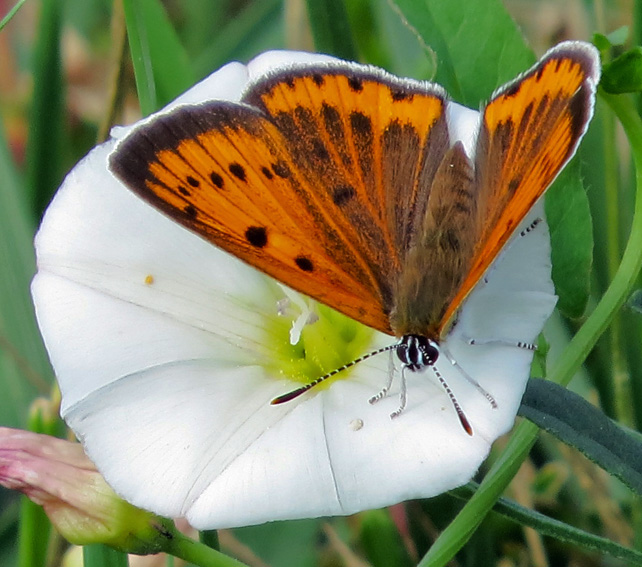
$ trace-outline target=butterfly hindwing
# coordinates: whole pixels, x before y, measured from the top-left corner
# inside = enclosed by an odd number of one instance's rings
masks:
[[[404,82],[390,84],[375,74],[359,73],[360,66],[351,67],[351,77],[342,65],[339,71],[284,73],[252,86],[241,104],[217,101],[200,105],[181,107],[137,129],[119,144],[111,158],[111,168],[134,192],[189,229],[286,284],[380,331],[391,333],[389,318],[394,284],[415,229],[412,212],[416,221],[422,219],[426,200],[421,198],[447,145],[442,92],[408,87]],[[422,120],[410,114],[410,99],[423,107]]]

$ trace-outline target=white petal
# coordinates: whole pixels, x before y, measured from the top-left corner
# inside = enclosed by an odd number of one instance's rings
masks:
[[[231,62],[202,80],[180,96],[163,110],[168,111],[181,104],[197,104],[207,100],[219,100],[238,101],[249,78],[248,68],[244,65],[238,62]]]
[[[464,410],[475,432],[471,437],[462,428],[449,398],[429,368],[419,373],[407,372],[408,406],[398,419],[388,417],[398,406],[399,377],[390,395],[372,406],[368,401],[387,382],[388,355],[374,356],[333,381],[283,405],[271,406],[268,401],[292,388],[292,382],[280,376],[274,366],[275,342],[290,347],[290,323],[274,328],[277,301],[286,295],[280,286],[162,216],[125,189],[105,168],[114,141],[97,148],[70,173],[46,214],[36,241],[39,270],[32,287],[40,325],[62,388],[64,416],[110,484],[131,502],[168,516],[185,515],[198,528],[230,527],[280,519],[351,513],[416,497],[432,496],[469,480],[485,457],[493,440],[511,427],[529,371],[532,352],[504,344],[470,345],[468,339],[533,342],[554,305],[547,230],[544,222],[526,236],[515,238],[463,306],[457,323],[442,345],[458,363],[496,399],[497,409],[443,356],[437,366]],[[253,60],[247,68],[232,63],[181,97],[176,104],[214,97],[238,97],[248,81],[288,63],[328,60],[311,55],[274,52]],[[371,349],[390,343],[390,337],[374,333]]]
[[[336,58],[322,54],[297,51],[287,51],[275,50],[262,53],[249,62],[247,67],[250,80],[253,81],[270,72],[276,71],[296,65],[307,64],[312,64],[324,62],[333,62],[340,61]]]
[[[446,107],[446,113],[450,138],[452,144],[456,141],[461,141],[464,147],[466,153],[472,160],[475,152],[475,146],[480,125],[481,116],[480,112],[473,110],[451,101],[449,101]]]
[[[283,295],[265,277],[207,243],[154,210],[127,190],[106,171],[106,161],[112,142],[96,148],[69,175],[48,210],[36,239],[39,270],[33,284],[33,292],[39,323],[62,387],[67,395],[63,401],[63,409],[85,397],[95,379],[97,386],[120,375],[100,372],[119,359],[118,348],[130,349],[142,339],[158,344],[153,334],[160,329],[160,315],[169,327],[186,328],[211,333],[226,359],[241,348],[246,361],[250,355],[259,361],[265,357],[263,315],[274,312],[277,299]],[[60,371],[74,346],[88,357],[95,357],[73,374]],[[75,367],[84,360],[74,352],[69,363]],[[113,349],[109,356],[96,346],[101,342]],[[142,359],[138,362],[143,369],[153,362]],[[84,295],[78,284],[94,291]],[[143,317],[145,311],[153,313],[152,321]],[[113,336],[125,339],[116,345]],[[128,373],[141,369],[127,367]],[[133,324],[140,317],[140,325]]]

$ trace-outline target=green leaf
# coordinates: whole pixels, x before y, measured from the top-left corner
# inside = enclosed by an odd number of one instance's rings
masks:
[[[534,424],[524,421],[515,428],[503,452],[492,466],[480,487],[453,521],[449,524],[419,563],[417,567],[438,567],[445,566],[466,543],[472,536],[483,520],[493,507],[521,466],[523,461],[528,454],[536,439],[538,429]]]
[[[611,45],[616,46],[623,45],[629,38],[630,31],[629,26],[624,25],[614,30],[608,34],[606,36],[609,41]]]
[[[409,26],[413,28],[422,42],[433,49],[437,56],[438,64],[435,80],[444,86],[457,101],[474,108],[478,107],[480,101],[488,99],[495,88],[516,76],[534,62],[533,54],[527,46],[521,33],[499,0],[475,0],[464,2],[452,2],[440,0],[392,0]]]
[[[539,379],[531,379],[528,383],[519,413],[567,444],[579,450],[588,458],[619,479],[637,493],[642,495],[642,442],[640,438],[627,433],[601,411],[576,394],[552,382]]]
[[[240,541],[254,551],[266,564],[283,567],[313,567],[319,564],[315,544],[318,540],[321,522],[318,518],[310,520],[280,521],[257,526],[252,526],[235,529],[234,534]],[[286,546],[282,544],[288,542]]]
[[[596,33],[593,36],[593,44],[601,51],[605,51],[614,46],[619,46],[624,44],[627,40],[629,36],[629,26],[622,26],[608,34]]]
[[[28,409],[35,395],[49,393],[52,375],[47,356],[36,324],[33,306],[29,292],[29,285],[35,271],[35,261],[33,245],[33,221],[28,211],[23,180],[16,170],[6,143],[3,130],[0,124],[0,169],[2,176],[0,187],[0,292],[0,392],[0,424],[12,427],[25,427]]]
[[[539,535],[552,537],[562,542],[628,561],[632,565],[642,565],[642,553],[625,547],[611,541],[606,538],[595,535],[530,509],[524,507],[509,499],[501,497],[493,507],[493,511],[523,526],[530,527],[537,531]],[[471,482],[451,492],[453,495],[464,498],[470,498],[479,486],[475,483]]]
[[[367,559],[373,567],[386,567],[393,566],[398,567],[411,566],[412,562],[405,549],[400,535],[387,509],[381,509],[362,513],[361,534],[361,540]]]
[[[568,318],[578,318],[583,315],[589,298],[591,272],[593,257],[593,229],[588,198],[580,177],[578,160],[573,160],[561,173],[546,195],[545,204],[546,215],[550,227],[552,251],[552,276],[559,299],[557,307]]]
[[[106,546],[97,544],[87,545],[83,547],[83,567],[129,567],[128,558],[127,554]]]
[[[65,3],[61,0],[42,0],[33,58],[33,83],[34,87],[30,112],[29,130],[26,151],[27,175],[27,185],[34,209],[38,215],[43,211],[62,180],[63,175],[62,162],[62,149],[64,145],[64,93],[60,49],[61,15]]]
[[[602,76],[600,84],[605,91],[614,94],[619,94],[631,92],[638,92],[642,90],[642,47],[638,46],[624,53],[609,63],[603,65]]]
[[[218,531],[216,530],[205,530],[200,532],[199,533],[199,541],[204,544],[213,549],[220,551],[220,545]]]
[[[40,567],[46,564],[47,550],[52,531],[52,527],[46,514],[41,506],[29,500],[26,496],[22,496],[21,501],[19,521],[19,534],[18,538],[19,546],[19,560],[18,567]]]
[[[127,28],[142,114],[148,115],[165,105],[194,84],[195,78],[189,59],[161,3],[157,0],[123,0]]]
[[[425,51],[428,58],[432,63],[433,70],[432,79],[441,84],[458,102],[463,102],[463,93],[454,66],[449,47],[445,39],[445,32],[437,19],[432,15],[431,0],[426,0],[422,3],[411,0],[391,0],[391,4],[397,11],[402,21],[416,36],[418,41]]]
[[[265,36],[277,23],[280,28],[282,24],[282,5],[281,0],[256,0],[248,2],[240,12],[231,20],[218,28],[216,34],[211,39],[206,49],[199,56],[193,65],[199,78],[204,77],[234,59],[245,59],[255,56],[256,52],[265,49]],[[273,41],[268,46],[273,49],[284,46]]]
[[[417,36],[416,31],[403,21],[403,15],[399,14],[398,7],[386,0],[367,4],[371,12],[370,18],[374,20],[373,24],[369,30],[358,30],[357,39],[362,50],[366,55],[367,61],[384,68],[399,76],[411,77],[419,79],[431,79],[435,76],[437,59],[435,52],[424,44]],[[374,26],[375,32],[371,31]]]
[[[306,4],[308,12],[308,16],[314,39],[315,47],[317,51],[330,54],[348,60],[357,60],[357,53],[346,8],[343,0],[326,0],[322,2],[315,0],[307,0]]]

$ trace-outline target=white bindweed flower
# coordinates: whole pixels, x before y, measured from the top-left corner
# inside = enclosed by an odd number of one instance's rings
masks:
[[[391,394],[376,404],[367,403],[387,382],[390,358],[386,353],[366,360],[291,402],[273,406],[270,400],[395,339],[372,330],[291,291],[176,224],[131,193],[107,170],[107,159],[115,144],[113,139],[96,148],[70,172],[48,210],[36,239],[38,270],[32,288],[38,320],[61,387],[63,417],[82,442],[88,454],[114,490],[135,505],[169,517],[185,516],[197,528],[218,528],[261,523],[272,520],[346,514],[440,493],[468,481],[486,456],[495,438],[511,429],[529,373],[532,351],[497,343],[470,345],[467,340],[534,341],[554,306],[548,231],[544,221],[526,236],[514,238],[485,279],[469,296],[442,347],[496,399],[496,409],[444,356],[438,365],[473,428],[472,437],[463,430],[447,395],[429,368],[420,373],[407,372],[408,405],[396,420],[389,416],[399,405],[397,376]],[[248,81],[291,61],[314,62],[330,58],[300,53],[270,52],[245,65],[229,63],[167,107],[216,99],[238,101]],[[452,113],[466,124],[476,123],[476,112]],[[525,225],[543,214],[540,205],[528,215]],[[129,130],[121,127],[113,135],[122,136]]]

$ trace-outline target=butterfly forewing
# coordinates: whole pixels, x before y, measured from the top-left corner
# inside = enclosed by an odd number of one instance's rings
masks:
[[[596,57],[581,45],[576,44],[559,49],[554,49],[523,77],[501,89],[485,108],[475,156],[476,190],[478,194],[478,212],[482,229],[472,265],[440,324],[441,330],[446,329],[457,308],[483,275],[532,206],[541,196],[575,152],[592,114],[594,96],[599,73]]]
[[[244,97],[248,105],[220,102],[180,108],[134,131],[120,143],[111,158],[111,169],[137,194],[194,232],[294,288],[378,330],[392,334],[388,315],[391,309],[393,287],[416,229],[415,223],[422,218],[432,176],[448,144],[442,91],[382,79],[379,75],[360,72],[356,66],[338,66],[338,70],[287,72],[256,84]],[[422,108],[421,117],[411,114],[410,101]]]

